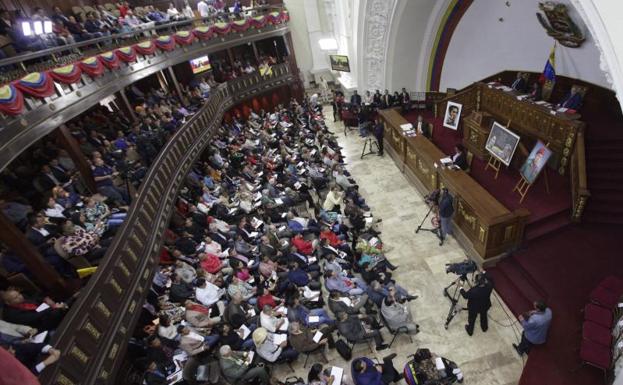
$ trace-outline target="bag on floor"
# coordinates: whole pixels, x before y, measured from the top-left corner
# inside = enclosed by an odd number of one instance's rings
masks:
[[[347,361],[351,360],[352,356],[352,351],[348,344],[341,339],[338,339],[335,343],[335,347],[338,352],[343,359]]]

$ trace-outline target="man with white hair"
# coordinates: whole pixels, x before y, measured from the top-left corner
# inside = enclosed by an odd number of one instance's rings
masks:
[[[252,367],[249,352],[233,351],[229,345],[223,345],[219,350],[219,363],[222,371],[227,380],[231,383],[237,383],[239,380],[242,383],[248,383],[254,380],[258,380],[260,384],[264,385],[268,384],[269,377],[265,368],[261,367]]]

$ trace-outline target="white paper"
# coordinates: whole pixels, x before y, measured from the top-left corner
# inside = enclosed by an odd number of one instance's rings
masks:
[[[255,232],[251,232],[249,235],[249,237],[254,238],[258,236],[259,234],[260,233],[253,231]]]
[[[238,330],[242,332],[243,333],[242,338],[244,341],[251,333],[250,329],[245,325],[242,325]]]
[[[413,128],[413,125],[411,123],[408,123],[400,125],[400,127],[403,131],[407,131]]]
[[[316,262],[317,260],[317,258],[315,257],[308,257],[307,262],[308,260],[308,264],[312,264]]]
[[[273,343],[276,345],[280,345],[282,342],[287,341],[287,335],[285,334],[281,334],[273,333]]]
[[[250,317],[252,317],[256,315],[256,313],[255,309],[252,308],[248,310],[247,313]]]
[[[319,342],[322,338],[323,337],[323,333],[319,331],[316,331],[315,335],[313,336],[313,340],[315,343],[319,343]]]
[[[441,370],[445,370],[445,366],[441,358],[442,357],[436,357],[435,360],[435,364],[437,369],[441,371]]]
[[[452,163],[452,159],[449,157],[444,158],[440,159],[440,162],[445,165],[448,164]]]
[[[352,305],[352,302],[350,298],[348,297],[341,297],[340,300],[342,302],[345,304],[349,307]]]
[[[289,323],[288,319],[284,317],[285,318],[282,318],[284,321],[280,328],[277,330],[282,331],[287,331],[288,329]]]
[[[343,374],[343,370],[342,368],[333,366],[331,369],[330,377],[331,376],[333,376],[334,379],[333,384],[336,385],[340,385],[342,381]]]
[[[36,312],[41,312],[46,310],[50,308],[50,306],[46,303],[42,303],[36,308]]]
[[[255,352],[253,351],[248,351],[247,354],[248,354],[246,358],[246,362],[247,364],[251,364],[253,360]]]
[[[283,204],[283,200],[280,198],[275,198],[275,203],[279,205]]]
[[[44,331],[32,337],[31,340],[32,343],[43,343],[48,333],[48,331]]]
[[[308,323],[318,323],[320,321],[320,317],[318,316],[308,316]]]

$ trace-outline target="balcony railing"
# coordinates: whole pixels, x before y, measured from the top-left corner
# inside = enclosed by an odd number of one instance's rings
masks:
[[[127,63],[120,62],[120,67],[113,70],[105,70],[102,75],[92,77],[83,72],[78,82],[66,84],[57,81],[53,83],[54,89],[51,96],[41,98],[25,96],[23,113],[13,116],[0,114],[0,170],[2,170],[25,149],[55,129],[61,124],[73,118],[105,98],[141,79],[179,63],[185,62],[200,56],[242,44],[272,37],[285,35],[288,31],[287,24],[267,24],[260,28],[252,28],[239,32],[232,31],[221,36],[213,37],[208,40],[197,39],[186,45],[177,45],[172,51],[156,50],[151,54],[136,53],[136,61]]]
[[[179,129],[161,152],[149,170],[129,210],[125,221],[94,275],[68,313],[54,335],[52,344],[63,352],[58,363],[46,369],[40,379],[42,384],[111,384],[114,380],[143,303],[157,268],[165,230],[168,226],[178,192],[186,175],[220,125],[224,112],[237,103],[252,95],[285,85],[296,80],[287,63],[274,66],[271,76],[263,76],[255,73],[219,86],[203,107],[185,124]]]

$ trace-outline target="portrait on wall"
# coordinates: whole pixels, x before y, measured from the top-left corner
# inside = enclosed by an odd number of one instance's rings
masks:
[[[494,122],[487,140],[485,148],[489,151],[489,153],[507,166],[509,166],[517,146],[521,138],[497,122]]]
[[[544,143],[539,140],[532,150],[522,167],[521,166],[520,172],[524,179],[530,184],[534,182],[540,173],[547,163],[552,154],[552,151],[546,147]]]
[[[459,121],[462,108],[462,105],[458,103],[448,101],[444,117],[444,127],[451,128],[449,129],[457,130],[458,128]]]

